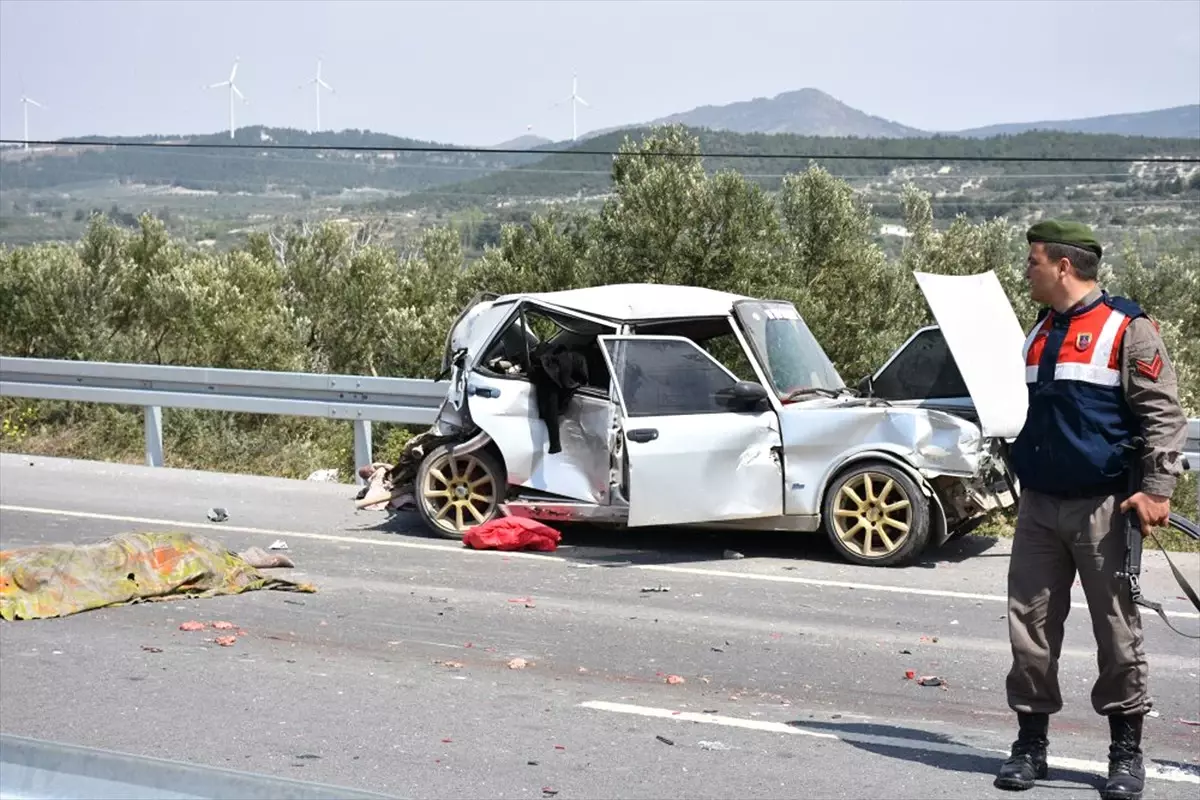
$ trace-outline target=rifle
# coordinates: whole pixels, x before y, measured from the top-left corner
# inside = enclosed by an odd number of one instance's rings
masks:
[[[1200,599],[1170,558],[1169,554],[1151,530],[1143,532],[1140,519],[1136,509],[1131,509],[1124,513],[1126,533],[1126,552],[1123,568],[1116,576],[1129,580],[1131,598],[1134,604],[1155,611],[1171,630],[1189,639],[1200,639],[1200,635],[1187,634],[1174,627],[1167,618],[1160,603],[1148,600],[1142,596],[1140,583],[1141,560],[1143,548],[1143,538],[1146,534],[1153,540],[1165,557],[1178,583],[1195,607],[1200,611]],[[1128,497],[1140,490],[1141,481],[1141,464],[1140,453],[1146,442],[1142,437],[1135,437],[1126,447],[1131,453],[1131,465],[1129,470]],[[1195,523],[1171,512],[1169,526],[1177,529],[1194,539],[1200,540],[1200,532]]]

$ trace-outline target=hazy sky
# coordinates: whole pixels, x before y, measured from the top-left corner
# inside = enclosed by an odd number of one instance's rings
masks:
[[[864,111],[924,129],[950,130],[995,123],[1137,111],[1200,102],[1200,0],[1064,1],[936,1],[753,2],[612,0],[386,2],[382,0],[202,0],[0,0],[0,136],[22,138],[22,91],[47,107],[29,109],[31,139],[88,134],[199,133],[228,128],[228,94],[202,88],[227,78],[235,56],[241,56],[237,82],[250,104],[237,106],[237,123],[311,128],[314,94],[298,87],[313,76],[318,55],[324,58],[323,76],[338,92],[322,98],[322,128],[358,127],[435,141],[487,145],[531,131],[556,140],[571,137],[568,98],[573,70],[578,71],[580,93],[592,106],[579,109],[579,132],[650,119],[704,104],[719,104],[814,86]]]

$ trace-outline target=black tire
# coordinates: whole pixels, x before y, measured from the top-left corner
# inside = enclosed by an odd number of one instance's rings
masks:
[[[451,453],[452,445],[442,445],[430,451],[419,465],[414,482],[414,493],[419,516],[430,531],[443,538],[460,540],[469,529],[501,516],[500,506],[507,490],[506,471],[500,459],[487,447],[467,453]],[[430,495],[443,490],[458,496],[439,497]],[[483,502],[476,498],[485,494],[490,502]],[[471,494],[462,497],[463,490]]]
[[[827,487],[822,505],[823,527],[838,554],[851,563],[870,566],[902,566],[910,563],[920,555],[928,543],[930,532],[930,501],[906,472],[895,466],[883,462],[873,461],[857,463],[838,474]],[[907,501],[907,507],[896,507],[898,503]],[[868,497],[868,486],[873,497]]]

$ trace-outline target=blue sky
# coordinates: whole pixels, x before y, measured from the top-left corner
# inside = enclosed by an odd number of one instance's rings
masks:
[[[322,98],[323,128],[355,127],[438,141],[487,146],[531,131],[557,140],[571,135],[569,97],[573,69],[590,108],[579,108],[579,132],[652,119],[678,111],[814,86],[859,109],[923,129],[952,130],[994,123],[1089,116],[1200,103],[1200,0],[931,2],[845,0],[838,2],[675,0],[404,2],[377,0],[276,0],[261,2],[166,0],[0,0],[0,136],[22,137],[21,92],[47,106],[29,109],[31,138],[52,138],[83,134],[202,133],[228,128],[228,94],[202,87],[227,79],[234,57],[241,57],[237,82],[250,104],[237,107],[238,124],[313,127],[313,91],[298,87],[313,76],[318,56],[324,59],[323,76],[337,91]]]

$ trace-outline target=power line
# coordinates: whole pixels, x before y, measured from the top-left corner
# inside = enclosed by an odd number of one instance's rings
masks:
[[[867,154],[863,155],[837,154],[798,154],[735,152],[724,153],[680,152],[656,152],[570,149],[561,151],[499,148],[439,146],[430,145],[390,146],[248,143],[214,144],[191,142],[156,142],[49,140],[24,140],[0,139],[0,144],[65,147],[105,147],[188,149],[362,152],[521,155],[551,156],[568,155],[617,157],[622,155],[679,158],[703,157],[732,159],[797,160],[940,161],[1048,163],[1147,163],[1200,164],[1200,157],[1150,157],[1144,158],[1089,156],[988,156],[956,155],[952,156]]]

